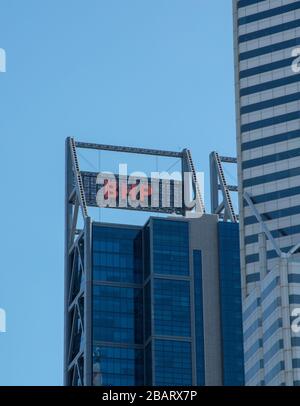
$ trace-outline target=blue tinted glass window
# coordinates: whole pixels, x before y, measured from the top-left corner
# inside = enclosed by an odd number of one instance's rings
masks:
[[[189,275],[189,231],[187,222],[178,221],[158,220],[156,218],[153,222],[153,272],[159,274],[182,275]]]
[[[288,278],[289,283],[300,283],[300,274],[290,274],[289,273]]]
[[[251,5],[262,2],[263,1],[265,0],[239,0],[237,6],[239,8],[245,7]]]
[[[291,65],[293,61],[293,57],[289,58],[288,58],[270,63],[269,63],[262,65],[257,66],[240,71],[240,79],[255,75],[282,68]]]
[[[267,321],[265,320],[271,315],[273,315],[276,310],[281,304],[281,297],[277,298],[264,310],[262,315],[263,321]]]
[[[292,187],[294,188],[279,190],[275,192],[272,192],[260,195],[253,196],[252,199],[254,204],[257,204],[266,202],[279,199],[281,198],[294,196],[300,194],[300,187]],[[248,205],[245,199],[244,202],[244,206],[248,206]]]
[[[145,340],[146,340],[151,336],[152,330],[152,323],[151,296],[151,289],[150,280],[146,285],[144,289],[144,298],[145,318]]]
[[[268,363],[282,348],[283,350],[283,340],[281,339],[271,346],[271,348],[265,353],[264,357],[265,363]]]
[[[93,386],[141,386],[144,382],[143,363],[144,365],[143,356],[143,349],[126,348],[98,345],[94,345],[93,352]]]
[[[263,369],[263,360],[259,360],[246,372],[245,377],[245,379],[248,381],[252,379],[257,373],[262,367]]]
[[[270,27],[255,31],[245,34],[239,36],[239,41],[240,43],[248,41],[259,38],[277,33],[280,33],[300,26],[300,20],[295,20],[288,22]]]
[[[150,274],[150,229],[148,224],[147,224],[144,229],[143,237],[144,241],[144,279],[145,281]]]
[[[257,262],[259,261],[259,254],[251,254],[246,256],[246,262],[247,264]],[[278,257],[278,252],[277,254],[276,250],[270,250],[272,251],[267,251],[267,259],[272,259]],[[289,250],[293,248],[293,246],[290,246],[286,247],[282,247],[281,249],[282,251],[287,253]]]
[[[289,121],[295,120],[300,118],[300,112],[296,110],[296,112],[289,113],[277,116],[274,116],[270,118],[264,119],[246,124],[241,125],[241,131],[244,132],[250,131],[282,123]],[[287,65],[285,66],[289,66],[290,65],[288,64],[293,62],[293,58],[290,59],[292,60],[287,60]]]
[[[248,349],[244,356],[245,362],[248,362],[254,354],[256,354],[259,349],[262,348],[263,344],[261,339],[259,339]]]
[[[104,281],[123,282],[142,283],[142,232],[138,229],[133,229],[117,227],[107,227],[93,226],[93,272],[94,280]]]
[[[291,47],[298,46],[300,43],[300,38],[293,38],[293,39],[285,41],[275,43],[275,44],[268,45],[263,47],[255,48],[252,50],[241,52],[239,56],[240,61],[256,57],[262,55],[281,50],[290,48]],[[241,96],[248,94],[246,93],[241,93]],[[263,83],[267,83],[269,82],[265,82]],[[267,89],[262,89],[265,90]],[[260,91],[262,90],[257,90]]]
[[[263,341],[266,342],[278,329],[282,327],[282,320],[283,319],[279,318],[264,332],[263,337]]]
[[[297,206],[293,206],[288,208],[272,211],[270,212],[262,213],[261,216],[264,221],[267,221],[275,219],[292,215],[300,214],[300,207],[298,204]],[[255,216],[248,216],[250,217],[245,217],[244,225],[248,225],[257,223],[257,220]],[[272,235],[276,238],[278,236],[276,233]],[[282,233],[284,233],[285,228],[282,228]],[[293,227],[288,227],[285,229],[289,229]],[[298,228],[299,230],[299,225]]]
[[[152,343],[150,342],[146,345],[145,352],[145,385],[148,386],[152,386]]]
[[[260,280],[260,274],[258,273],[253,273],[246,276],[246,283],[251,283],[256,282]]]
[[[291,340],[292,346],[300,346],[300,337],[291,337]]]
[[[261,158],[257,158],[245,161],[243,161],[242,166],[243,169],[247,169],[258,166],[264,165],[270,163],[276,162],[297,157],[300,155],[300,149],[296,147],[296,149],[280,152],[271,155],[267,155]],[[298,93],[298,97],[300,100],[300,93]],[[286,104],[287,101],[282,102]]]
[[[93,291],[93,332],[94,340],[99,341],[123,343],[143,343],[143,300],[142,289],[106,286],[94,286]]]
[[[252,315],[252,313],[256,311],[256,310],[260,304],[260,298],[256,298],[254,302],[250,305],[247,308],[244,312],[244,317],[243,315],[244,321],[246,321],[248,317]]]
[[[194,278],[195,312],[195,318],[196,326],[195,324],[196,340],[196,349],[197,385],[201,386],[205,386],[205,371],[204,348],[204,336],[203,313],[203,303],[202,280],[202,252],[199,250],[194,250],[193,253]]]
[[[292,11],[296,10],[300,8],[300,2],[296,0],[296,2],[278,7],[273,8],[263,11],[246,16],[238,19],[238,23],[239,25],[248,24],[252,22],[261,20],[275,16]]]
[[[280,279],[278,276],[274,278],[270,283],[262,292],[261,297],[261,301],[263,302],[275,288],[279,285]]]
[[[289,296],[289,303],[292,304],[300,304],[300,295],[296,294],[292,294],[290,295]]]
[[[192,385],[192,370],[191,349],[191,345],[189,342],[164,340],[155,340],[155,385],[169,386]]]
[[[240,272],[239,237],[239,229],[238,224],[223,222],[218,223],[219,249],[220,287],[221,309],[221,324],[223,352],[223,377],[224,385],[233,386],[244,385],[244,357],[243,346],[242,323],[241,287]]]
[[[190,301],[190,283],[187,281],[183,281],[163,279],[154,279],[154,315],[155,335],[176,336],[189,337],[191,334]]]
[[[266,374],[265,377],[265,383],[268,384],[283,370],[284,370],[285,366],[285,365],[284,361],[281,361],[271,369],[271,371]]]

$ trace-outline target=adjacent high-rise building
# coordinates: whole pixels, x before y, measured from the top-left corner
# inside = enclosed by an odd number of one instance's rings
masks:
[[[151,216],[144,226],[123,225],[93,221],[88,213],[88,207],[95,205],[97,189],[97,174],[80,171],[77,156],[77,148],[90,148],[142,154],[175,156],[183,160],[182,167],[194,171],[194,166],[185,150],[180,153],[80,143],[67,138],[66,147],[66,249],[65,264],[65,385],[107,385],[144,386],[160,385],[165,386],[188,385],[244,385],[244,369],[240,277],[239,238],[238,223],[220,222],[217,215],[204,214],[194,217],[179,215],[172,197],[170,207],[148,207],[148,211],[167,211],[170,215],[166,217]],[[80,209],[84,221],[76,226]],[[115,195],[121,196],[120,187]]]
[[[241,268],[243,308],[245,363],[245,377],[246,385],[300,385],[300,336],[291,329],[293,310],[300,307],[300,271],[299,267],[300,215],[300,75],[296,57],[300,54],[300,1],[292,0],[233,0],[234,33],[238,167],[240,220]]]

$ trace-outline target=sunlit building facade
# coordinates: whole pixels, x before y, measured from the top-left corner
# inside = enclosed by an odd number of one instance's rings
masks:
[[[298,385],[300,380],[300,356],[299,337],[291,331],[292,310],[300,305],[299,264],[300,218],[300,75],[295,68],[297,50],[300,46],[300,2],[295,0],[233,0],[237,133],[240,220],[241,274],[243,297],[245,363],[245,377],[247,385]]]

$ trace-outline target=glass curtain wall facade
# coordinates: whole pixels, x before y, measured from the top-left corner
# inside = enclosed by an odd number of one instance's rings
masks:
[[[184,222],[153,219],[150,222],[150,233],[152,246],[151,271],[148,278],[150,285],[151,296],[150,303],[152,317],[149,335],[145,337],[152,359],[152,380],[147,384],[154,385],[197,385],[195,374],[196,367],[193,355],[195,344],[195,339],[192,329],[194,306],[191,299],[192,291],[192,278],[189,257],[189,222]]]
[[[144,227],[136,227],[93,223],[92,262],[93,275],[92,324],[93,356],[93,385],[140,385],[185,386],[214,384],[209,374],[221,377],[215,384],[242,385],[244,380],[242,340],[238,332],[241,323],[240,286],[238,238],[237,224],[222,223],[218,225],[216,216],[208,216],[211,222],[209,226],[210,232],[216,234],[216,242],[219,238],[219,258],[216,254],[216,261],[220,263],[220,284],[212,287],[220,298],[220,302],[223,307],[221,320],[214,320],[217,331],[212,323],[209,299],[205,298],[204,290],[210,294],[208,286],[213,284],[208,279],[212,271],[206,263],[212,255],[202,246],[193,245],[191,227],[199,228],[193,221],[155,218],[151,218]],[[223,338],[221,347],[211,346],[211,331]],[[219,363],[212,359],[216,353],[222,354]],[[218,243],[214,250],[218,253]],[[207,234],[203,228],[203,237]],[[217,275],[219,270],[213,270]]]
[[[238,223],[220,222],[218,224],[219,252],[220,292],[221,325],[222,341],[223,367],[223,384],[226,386],[244,386],[244,362],[243,343],[241,286],[240,269],[239,240],[239,227]]]
[[[299,369],[293,366],[298,365],[299,353],[292,336],[290,319],[293,308],[297,303],[291,301],[291,295],[298,291],[299,285],[288,285],[289,272],[295,272],[297,252],[287,261],[283,258],[300,240],[300,74],[295,71],[294,65],[300,43],[300,2],[295,0],[233,0],[237,129],[237,136],[241,247],[241,269],[244,309],[244,336],[246,385],[293,385],[299,381]],[[261,219],[260,223],[251,206],[245,200],[245,191],[249,196]],[[262,232],[262,223],[267,226],[275,243]],[[281,249],[282,255],[276,250],[275,244]]]
[[[142,230],[134,228],[110,227],[93,225],[93,298],[92,303],[93,355],[93,385],[99,385],[128,386],[143,385],[144,381],[143,320],[143,295],[142,280],[143,276],[142,255]]]
[[[189,262],[189,235],[187,222],[166,221],[151,219],[144,228],[94,226],[93,232],[93,385],[192,385],[197,383],[193,380],[192,351],[191,280]]]

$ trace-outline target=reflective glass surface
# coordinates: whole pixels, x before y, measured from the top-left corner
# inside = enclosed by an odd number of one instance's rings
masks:
[[[142,229],[118,226],[114,227],[93,225],[93,301],[92,305],[93,337],[93,385],[128,385],[144,385],[144,343],[143,332],[144,328],[143,317],[143,294]]]
[[[187,222],[177,221],[172,221],[157,219],[153,219],[153,272],[159,274],[182,275],[189,275],[189,230]]]
[[[197,379],[197,385],[201,386],[205,386],[205,368],[204,345],[204,334],[203,311],[202,271],[202,252],[199,250],[194,250],[193,253],[194,277],[194,289],[195,311],[195,318],[196,326],[195,324],[196,344],[196,357]]]
[[[142,344],[143,340],[143,300],[142,289],[106,286],[94,286],[93,291],[93,336],[95,341],[130,343]]]
[[[191,334],[191,321],[190,314],[191,310],[190,305],[190,285],[189,281],[185,281],[162,279],[154,279],[154,315],[155,335],[176,336],[189,337]]]
[[[179,341],[161,340],[155,339],[155,385],[169,386],[184,385],[192,385],[192,370],[191,349],[191,345],[189,342]]]
[[[240,269],[239,242],[239,227],[237,223],[221,222],[218,224],[219,242],[219,256],[220,278],[221,316],[222,341],[223,349],[223,375],[224,385],[233,386],[244,385],[244,364],[243,345],[242,322],[241,292]]]
[[[139,349],[116,347],[100,345],[94,345],[93,354],[93,384],[97,386],[106,386],[104,385],[113,386],[138,386],[143,385],[144,380],[143,375],[144,362],[143,361],[143,350]]]
[[[93,228],[93,268],[94,280],[140,283],[142,282],[142,232],[138,229],[115,227],[101,227],[97,226]]]

